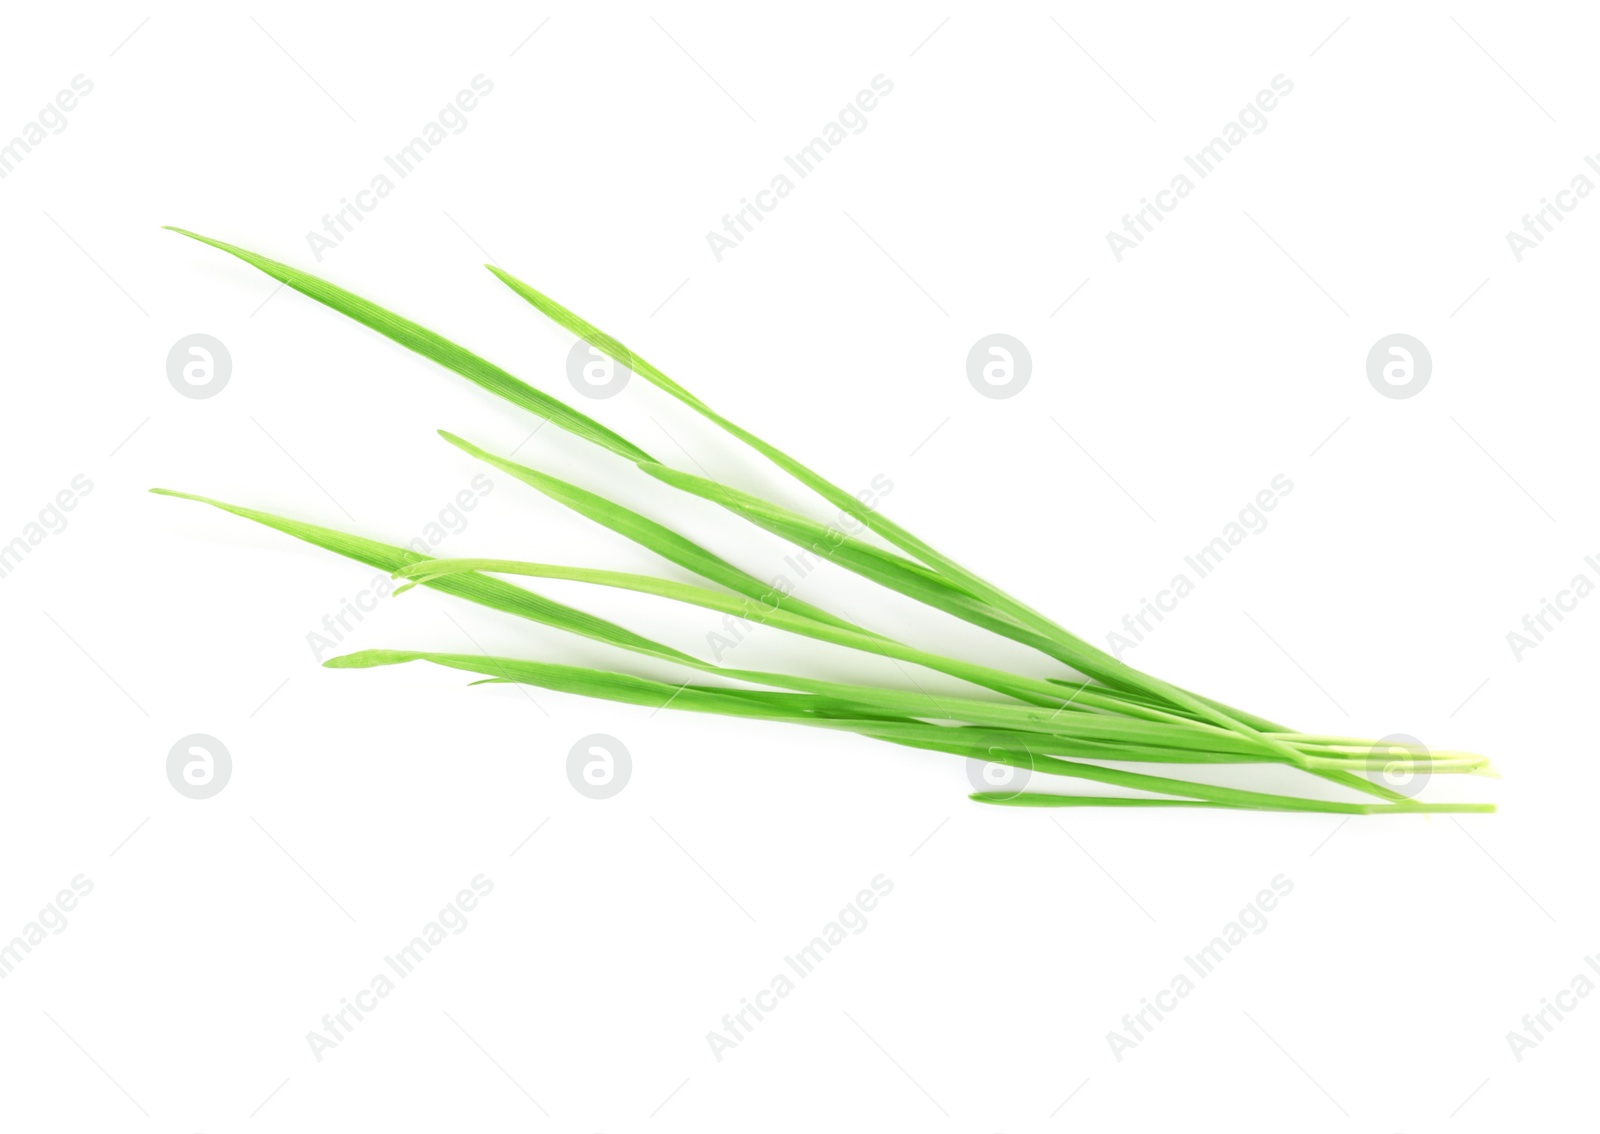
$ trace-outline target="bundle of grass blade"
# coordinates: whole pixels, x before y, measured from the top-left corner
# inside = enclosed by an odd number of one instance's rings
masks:
[[[396,594],[419,584],[652,658],[755,688],[667,685],[617,673],[524,660],[409,651],[366,651],[324,663],[342,669],[424,660],[511,681],[615,700],[849,731],[889,742],[1137,790],[1149,797],[975,793],[978,802],[1031,806],[1191,806],[1368,813],[1493,810],[1492,805],[1420,803],[1362,773],[1491,773],[1483,757],[1299,733],[1132,669],[990,584],[778,449],[727,420],[616,340],[497,267],[489,270],[540,311],[747,445],[897,549],[888,550],[716,481],[672,469],[626,438],[444,337],[315,276],[238,247],[174,229],[229,253],[293,288],[617,457],[677,491],[716,503],[740,519],[899,594],[1036,651],[1082,676],[1029,676],[931,652],[871,631],[817,606],[787,597],[773,603],[773,588],[668,526],[536,469],[502,458],[441,430],[452,444],[721,589],[632,574],[499,559],[437,560],[362,537],[184,493],[156,491],[198,500],[384,570],[405,581]],[[573,581],[648,594],[724,613],[851,650],[933,670],[1006,698],[1002,701],[916,692],[716,665],[491,575]],[[1250,791],[1103,767],[1107,763],[1282,765],[1383,801],[1355,803]]]

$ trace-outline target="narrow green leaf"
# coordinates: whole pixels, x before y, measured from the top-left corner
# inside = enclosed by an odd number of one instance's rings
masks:
[[[478,572],[569,580],[649,594],[731,615],[742,621],[769,625],[787,632],[896,660],[917,664],[1036,705],[1054,708],[1101,708],[1144,719],[1186,722],[1188,718],[1125,700],[1116,691],[1082,688],[1070,696],[1059,686],[1043,680],[1014,675],[985,666],[924,651],[878,635],[823,623],[782,608],[783,599],[770,604],[744,596],[729,595],[702,587],[635,574],[499,559],[442,559],[412,565],[395,573],[398,579],[424,580],[452,574]]]
[[[231,254],[290,287],[452,371],[529,412],[629,460],[650,460],[649,455],[620,435],[461,346],[377,304],[309,273],[231,244],[172,226],[166,228]]]
[[[644,706],[756,718],[855,731],[854,723],[805,713],[793,695],[771,694],[758,695],[690,686],[673,687],[665,683],[598,670],[519,659],[408,650],[367,650],[324,661],[329,668],[367,668],[419,661],[562,692]],[[1003,747],[985,748],[933,736],[895,741],[904,745],[1022,767],[1033,771],[1079,778],[1144,791],[1256,808],[1360,814],[1367,805],[1316,800],[1250,791],[1114,769]],[[1427,805],[1411,805],[1409,810],[1423,810]]]
[[[1050,795],[1053,807],[1174,807],[1240,810],[1262,810],[1257,808],[1201,800],[1107,796]],[[1028,806],[1014,802],[1019,796],[1006,793],[991,793],[979,792],[970,794],[968,798],[976,802],[990,804]]]
[[[677,663],[699,665],[698,659],[587,613],[561,604],[509,583],[482,575],[455,575],[426,583],[433,589],[533,621],[626,649]],[[303,541],[391,573],[412,564],[424,561],[428,558],[413,551],[331,529],[194,494],[156,488],[152,493],[203,503],[279,531]]]
[[[440,429],[440,435],[456,447],[527,484],[565,506],[698,575],[756,601],[768,604],[777,594],[775,588],[665,526],[605,498],[511,460],[497,456],[449,432]],[[788,597],[782,601],[790,611],[821,623],[844,629],[860,629],[818,607]]]
[[[1495,804],[1459,803],[1424,803],[1407,800],[1389,804],[1360,804],[1337,802],[1307,801],[1311,806],[1288,806],[1260,803],[1248,804],[1214,802],[1208,805],[1251,810],[1276,810],[1309,811],[1362,815],[1407,814],[1483,814],[1496,812]],[[974,801],[993,805],[1019,807],[1072,807],[1076,806],[1123,805],[1118,803],[1105,803],[1100,797],[1062,796],[1046,793],[974,793],[968,797]],[[1138,801],[1146,805],[1179,803],[1183,801],[1153,801]]]
[[[854,718],[859,711],[892,717],[954,720],[1020,733],[1037,728],[1044,734],[1033,739],[1031,749],[1043,753],[1054,743],[1083,740],[1190,751],[1210,763],[1214,754],[1274,759],[1243,738],[1214,726],[1165,724],[1106,714],[1052,714],[1038,708],[859,686],[733,669],[720,669],[721,675],[762,684],[787,686],[802,692],[784,693],[764,689],[714,688],[686,683],[679,686],[614,673],[528,660],[468,655],[438,655],[420,651],[365,651],[350,657],[379,658],[362,664],[390,664],[380,659],[392,654],[404,661],[427,660],[538,685],[551,678],[565,683],[545,687],[609,698],[608,690],[618,681],[633,689],[654,689],[672,697],[672,704],[687,708],[708,697],[718,706],[740,706],[739,715],[755,716],[805,714],[819,706],[833,710],[827,715]],[[594,687],[585,684],[586,675],[604,673],[604,682]],[[697,667],[713,671],[717,668],[698,662]],[[347,661],[339,664],[351,668],[358,663]],[[634,703],[650,704],[648,696]]]

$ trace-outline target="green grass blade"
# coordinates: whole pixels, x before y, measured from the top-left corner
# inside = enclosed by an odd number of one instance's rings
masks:
[[[1066,744],[1026,734],[968,727],[933,727],[922,724],[857,722],[849,727],[861,734],[910,747],[939,751],[987,762],[1013,765],[1034,772],[1084,779],[1136,789],[1182,795],[1228,807],[1346,813],[1351,804],[1249,791],[1081,763],[1085,759],[1133,763],[1206,764],[1218,765],[1278,761],[1256,749],[1231,753],[1156,749],[1134,742],[1123,744],[1076,740]]]
[[[443,429],[439,434],[453,445],[525,483],[554,500],[701,577],[758,602],[768,603],[777,595],[774,588],[671,529],[596,494],[516,462],[495,455]],[[784,598],[783,603],[792,612],[839,629],[860,629],[817,607],[792,598]]]
[[[1007,764],[1043,773],[1077,778],[1124,788],[1209,801],[1244,808],[1324,813],[1367,814],[1368,809],[1379,805],[1319,800],[1246,790],[1116,769],[1001,747],[970,749],[936,740],[930,741],[900,741],[910,746],[931,748],[990,762]],[[981,802],[1000,802],[987,796],[1006,793],[977,793]],[[1428,805],[1414,804],[1416,810]],[[1107,759],[1122,759],[1118,757],[1095,757]],[[1043,799],[1055,798],[1041,793]]]
[[[1315,805],[1286,807],[1260,803],[1250,804],[1212,802],[1207,805],[1250,810],[1319,811],[1333,813],[1367,815],[1400,814],[1485,814],[1497,811],[1495,804],[1459,803],[1424,803],[1406,800],[1389,804],[1360,804],[1308,801]],[[973,793],[968,797],[977,802],[999,806],[1034,807],[1115,806],[1128,804],[1122,801],[1108,802],[1110,797],[1061,796],[1048,793]],[[1140,800],[1139,805],[1181,804],[1186,801]]]
[[[1050,794],[1051,807],[1149,807],[1156,808],[1173,807],[1239,810],[1262,810],[1239,805],[1187,799],[1145,798],[1133,797],[1060,795]],[[1014,803],[1018,796],[1005,793],[987,793],[980,792],[970,794],[968,798],[976,802],[994,805],[1030,806],[1028,803]]]
[[[455,575],[428,582],[430,588],[533,621],[636,652],[681,664],[700,665],[698,659],[600,618],[553,601],[507,582],[480,575]],[[351,534],[198,495],[158,488],[152,493],[204,503],[346,557],[392,573],[429,557],[415,552]]]
[[[1150,722],[1109,714],[1051,713],[1042,708],[847,684],[720,667],[690,659],[681,663],[737,680],[786,687],[799,692],[782,693],[764,689],[714,688],[689,684],[674,686],[641,678],[625,679],[684,697],[712,696],[719,705],[740,705],[745,711],[738,715],[764,716],[780,706],[784,712],[806,714],[820,707],[831,710],[827,715],[853,717],[859,713],[895,718],[952,720],[1019,733],[1041,730],[1036,747],[1045,747],[1052,741],[1090,740],[1113,744],[1144,745],[1196,752],[1208,763],[1210,753],[1235,753],[1248,757],[1273,758],[1234,733],[1211,726]],[[484,675],[522,680],[525,673],[534,685],[541,674],[558,673],[569,677],[589,671],[526,660],[491,657],[474,661]],[[403,651],[406,660],[437,660],[416,651]],[[472,655],[449,655],[458,669],[466,666],[459,660]]]
[[[1188,719],[1140,704],[1130,704],[1109,691],[1081,690],[1069,696],[1059,685],[928,652],[879,636],[820,622],[744,596],[734,596],[693,585],[636,574],[499,559],[447,559],[419,563],[396,572],[396,579],[424,580],[452,574],[479,572],[568,580],[649,594],[727,614],[746,622],[765,624],[788,632],[886,658],[920,665],[1038,706],[1054,708],[1104,709],[1143,719],[1183,723]]]
[[[1202,749],[1186,750],[1149,745],[1136,740],[1114,742],[1083,739],[1064,739],[1031,732],[972,725],[938,725],[906,718],[881,720],[853,717],[841,712],[839,718],[849,720],[853,731],[888,742],[918,746],[931,741],[945,751],[950,744],[961,748],[961,754],[989,760],[996,751],[1027,755],[1039,759],[1075,759],[1126,763],[1227,765],[1281,762],[1262,752],[1221,752]]]
[[[649,460],[650,456],[625,438],[555,398],[540,391],[465,348],[381,306],[309,273],[231,244],[171,226],[166,228],[231,254],[286,285],[452,371],[529,412],[629,460]]]
[[[422,661],[482,675],[497,681],[525,684],[556,691],[658,709],[669,705],[685,710],[761,719],[799,719],[805,715],[798,710],[788,715],[758,700],[726,697],[717,692],[689,686],[675,686],[650,679],[595,669],[518,659],[438,652],[377,649],[361,651],[328,659],[321,664],[328,668],[370,668]]]
[[[687,686],[675,688],[665,683],[598,670],[519,659],[408,650],[367,650],[326,660],[328,668],[369,668],[423,661],[492,678],[657,709],[664,707],[738,717],[749,717],[837,729],[851,729],[852,722],[828,719],[785,707],[780,695],[741,698],[724,691]],[[1025,752],[996,748],[986,749],[932,739],[900,741],[909,746],[938,751],[1156,793],[1257,808],[1361,814],[1365,805],[1314,800],[1224,787],[1107,768]]]

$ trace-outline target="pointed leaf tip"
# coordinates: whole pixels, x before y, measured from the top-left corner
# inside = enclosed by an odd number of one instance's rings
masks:
[[[179,490],[160,487],[153,487],[147,490],[152,494],[206,503],[216,503],[210,498]]]
[[[365,650],[329,658],[320,663],[326,668],[370,668],[384,664],[385,659],[393,656],[396,651],[372,650]]]
[[[491,456],[482,448],[447,430],[440,429],[437,434],[454,446],[480,459],[490,460]]]
[[[164,225],[160,227],[166,231],[170,231],[204,243],[216,243],[213,239],[202,235],[190,230],[178,226],[168,225]]]

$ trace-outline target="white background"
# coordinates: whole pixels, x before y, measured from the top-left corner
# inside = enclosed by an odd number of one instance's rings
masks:
[[[1577,5],[696,6],[37,5],[7,14],[0,137],[10,137],[80,73],[94,89],[0,184],[6,411],[0,418],[0,543],[13,538],[80,473],[94,488],[1,584],[7,745],[0,813],[0,938],[10,939],[79,873],[94,890],[0,985],[4,1125],[27,1130],[1169,1129],[1415,1131],[1573,1125],[1600,1031],[1593,997],[1518,1062],[1506,1040],[1600,948],[1592,899],[1596,600],[1517,661],[1505,636],[1600,553],[1593,513],[1593,258],[1600,202],[1584,201],[1519,264],[1505,240],[1598,146],[1593,15]],[[607,327],[714,405],[852,490],[889,477],[888,515],[1097,642],[1280,473],[1295,485],[1274,514],[1127,659],[1147,670],[1313,732],[1394,733],[1492,754],[1505,778],[1429,787],[1500,804],[1501,814],[1456,819],[983,809],[957,760],[850,738],[488,686],[427,666],[344,673],[318,668],[306,638],[375,572],[148,487],[185,488],[405,543],[482,469],[432,434],[444,426],[506,453],[536,424],[521,412],[163,224],[187,226],[317,271],[467,344],[663,456],[827,516],[827,509],[640,380],[604,403],[574,394],[563,366],[571,341],[479,267],[489,258]],[[686,675],[425,591],[384,602],[339,645],[502,652],[683,679]],[[493,490],[440,550],[685,575],[496,473]],[[675,522],[761,576],[787,552],[550,427],[518,457]],[[1119,1063],[1105,1039],[1278,874],[1294,885],[1268,922]],[[743,1044],[715,1060],[705,1039],[879,873],[894,892]],[[423,965],[319,1063],[305,1039],[479,873],[494,891]],[[705,237],[880,73],[894,92],[720,264]],[[1280,73],[1294,92],[1120,264],[1105,237]],[[319,265],[305,239],[478,74],[494,92]],[[800,592],[891,633],[1043,675],[1047,664],[825,571]],[[545,592],[697,651],[717,617],[631,596],[550,585]],[[728,660],[908,686],[906,675],[766,630]],[[580,797],[563,770],[573,741],[599,731],[626,743],[635,775],[611,801]],[[997,330],[1028,345],[1033,378],[1016,398],[980,398],[964,374],[969,347]],[[234,374],[218,397],[185,399],[166,380],[168,348],[194,331],[226,343]],[[1395,331],[1427,344],[1434,374],[1416,398],[1380,397],[1365,376],[1368,348]],[[234,772],[220,795],[195,802],[167,783],[168,748],[196,731],[226,743]]]

